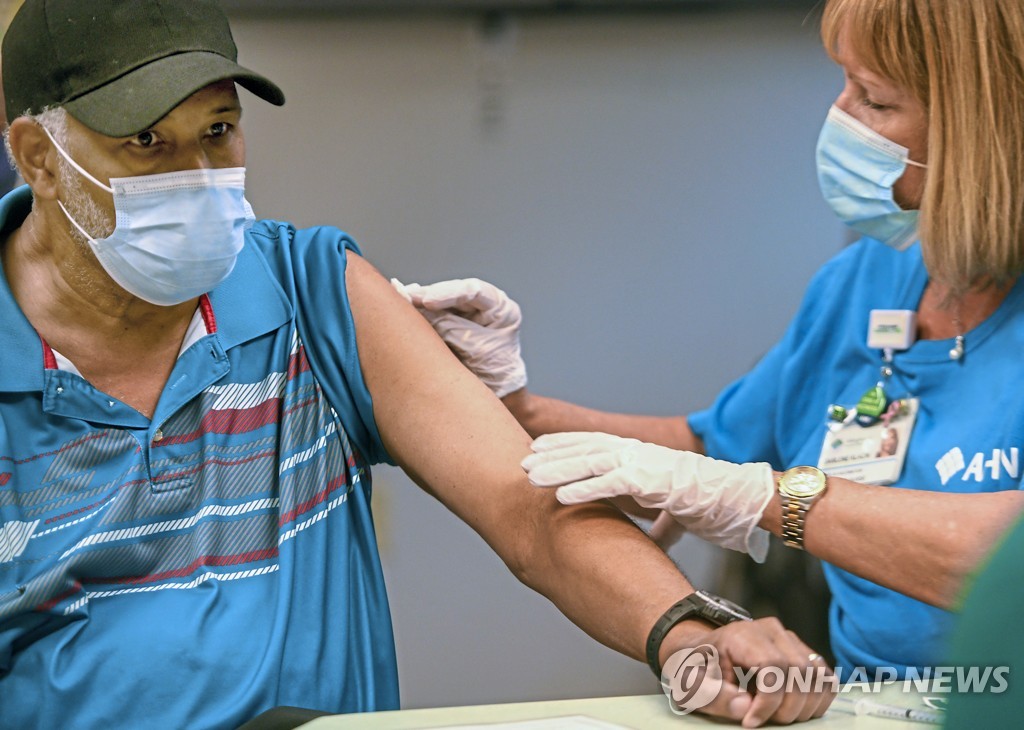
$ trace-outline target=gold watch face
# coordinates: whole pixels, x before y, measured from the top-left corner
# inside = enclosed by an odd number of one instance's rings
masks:
[[[786,470],[781,476],[779,482],[780,490],[794,497],[809,497],[817,495],[824,491],[826,484],[824,473],[815,467],[802,466]]]

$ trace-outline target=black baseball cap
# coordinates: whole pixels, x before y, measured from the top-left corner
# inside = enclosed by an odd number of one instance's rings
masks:
[[[146,130],[192,94],[214,82],[230,78],[259,97],[278,106],[284,104],[284,93],[267,78],[237,64],[237,50],[225,15],[216,0],[24,0],[2,41],[2,76],[7,118],[39,113],[46,107],[64,107],[73,117],[95,131],[113,137],[130,136]]]

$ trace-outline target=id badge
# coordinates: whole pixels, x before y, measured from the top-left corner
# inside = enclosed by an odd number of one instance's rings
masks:
[[[852,419],[827,431],[818,462],[818,467],[827,474],[866,484],[879,485],[889,485],[898,480],[902,471],[910,438],[917,415],[919,402],[917,398],[902,399],[904,406],[894,417],[865,426]]]

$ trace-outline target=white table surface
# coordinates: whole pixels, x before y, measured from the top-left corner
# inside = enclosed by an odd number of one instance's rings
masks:
[[[438,708],[406,710],[321,717],[302,726],[302,730],[415,730],[495,724],[541,719],[564,718],[561,722],[553,722],[549,727],[572,726],[568,718],[582,716],[597,719],[632,730],[655,730],[697,727],[739,727],[697,715],[678,715],[672,712],[665,695],[648,695]],[[848,706],[837,701],[823,718],[792,726],[812,730],[819,728],[834,730],[905,730],[912,727],[928,730],[939,726],[867,716],[857,716],[846,710]]]

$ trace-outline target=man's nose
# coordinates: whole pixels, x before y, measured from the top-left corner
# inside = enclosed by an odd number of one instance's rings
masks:
[[[202,144],[196,143],[181,150],[175,161],[175,167],[180,170],[199,169],[211,169],[215,167],[211,156]]]

